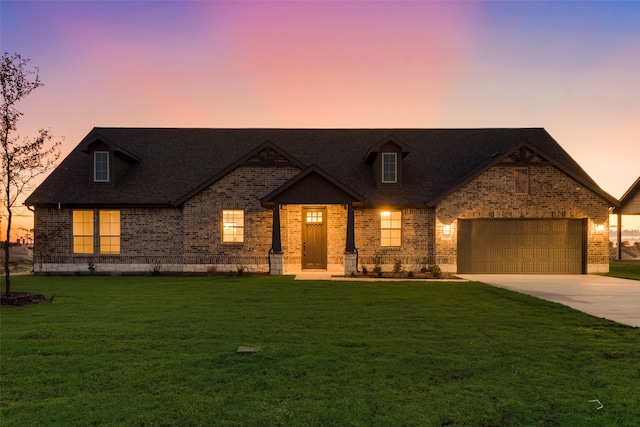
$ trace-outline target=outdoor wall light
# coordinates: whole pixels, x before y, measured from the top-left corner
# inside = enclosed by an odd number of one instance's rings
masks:
[[[384,211],[380,212],[380,214],[382,217],[389,217],[391,213],[388,211]]]
[[[603,234],[603,233],[605,229],[605,225],[603,224],[598,224],[595,226],[595,230],[596,234]]]
[[[444,236],[450,236],[452,232],[452,228],[451,224],[445,224],[447,225],[443,225],[443,230],[442,232]]]

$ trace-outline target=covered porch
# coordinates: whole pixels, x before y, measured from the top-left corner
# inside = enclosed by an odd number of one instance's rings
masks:
[[[364,205],[364,198],[316,166],[312,165],[261,200],[262,205],[272,211],[271,249],[269,255],[270,275],[293,274],[303,271],[324,271],[347,275],[357,271],[358,253],[355,240],[354,207]]]

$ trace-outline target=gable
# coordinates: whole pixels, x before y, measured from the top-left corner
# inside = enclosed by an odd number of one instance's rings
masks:
[[[173,202],[175,206],[181,205],[186,201],[201,191],[214,183],[232,171],[241,166],[261,166],[265,167],[284,166],[291,166],[303,169],[304,165],[292,157],[269,141],[266,141],[225,168],[194,188]]]
[[[313,165],[265,197],[261,200],[263,205],[267,206],[275,204],[343,204],[363,202],[363,198],[327,174],[316,166]]]
[[[613,210],[613,213],[623,215],[640,215],[640,176],[635,182],[625,193],[620,200],[620,205]]]
[[[613,197],[602,190],[585,174],[581,174],[573,168],[569,165],[556,160],[554,157],[527,141],[523,141],[509,148],[503,152],[495,152],[475,169],[471,171],[457,183],[429,202],[429,206],[435,206],[438,202],[473,180],[490,168],[498,164],[510,164],[514,166],[532,166],[538,164],[550,164],[607,201],[612,206],[617,205],[617,201]]]

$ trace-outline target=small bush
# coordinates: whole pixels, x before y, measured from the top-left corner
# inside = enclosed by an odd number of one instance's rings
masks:
[[[402,261],[399,259],[397,259],[394,264],[393,271],[393,272],[397,274],[402,272],[403,266]]]
[[[237,266],[236,273],[237,276],[242,277],[244,274],[245,270],[245,266],[241,265],[239,266]]]
[[[378,253],[375,253],[374,258],[374,267],[373,271],[375,272],[377,277],[382,277],[382,266],[383,260],[382,256]]]
[[[431,274],[433,278],[438,278],[442,276],[442,272],[441,269],[438,264],[434,264],[430,266],[429,267],[429,271]]]
[[[408,274],[408,278],[414,278],[415,276],[413,271],[409,271]]]
[[[161,264],[154,264],[150,267],[151,273],[153,276],[157,276],[160,275],[161,270],[162,266]]]
[[[366,276],[368,273],[368,269],[364,264],[362,267],[362,272],[363,276]]]
[[[382,277],[382,267],[380,265],[376,265],[373,269],[377,277]]]
[[[428,261],[426,257],[423,257],[421,261],[420,262],[420,272],[422,273],[426,273],[428,270]]]

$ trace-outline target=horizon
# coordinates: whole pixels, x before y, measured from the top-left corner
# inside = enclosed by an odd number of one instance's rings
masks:
[[[34,136],[39,128],[50,128],[53,134],[64,139],[60,157],[64,159],[93,127],[289,128],[416,128],[421,129],[544,128],[604,191],[618,200],[639,177],[638,154],[640,150],[640,71],[640,2],[306,2],[126,1],[118,2],[0,1],[0,33],[3,51],[20,54],[38,68],[43,85],[17,106],[24,115],[17,125],[20,137]],[[31,213],[20,207],[11,230],[17,236],[18,227],[32,228]],[[623,216],[623,229],[640,229],[640,216]]]

